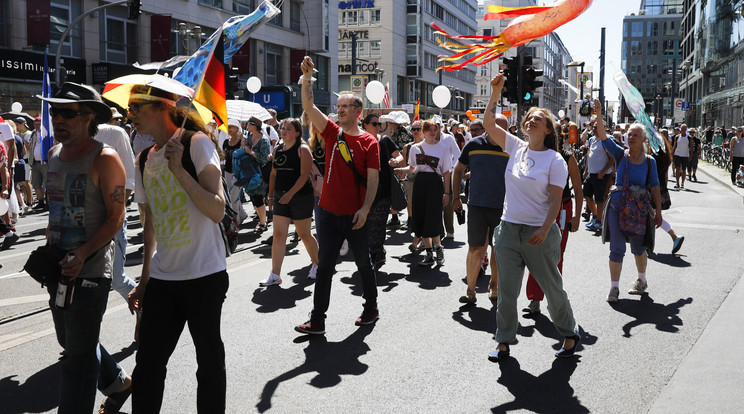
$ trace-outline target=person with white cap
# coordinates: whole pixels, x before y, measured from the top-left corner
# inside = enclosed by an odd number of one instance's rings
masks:
[[[241,188],[238,186],[233,186],[234,180],[232,162],[232,153],[240,149],[245,138],[240,122],[236,119],[232,118],[228,120],[228,134],[229,138],[222,143],[222,147],[224,154],[224,169],[223,169],[225,180],[230,190],[229,199],[232,209],[238,213],[238,220],[241,224],[247,216],[240,199]]]

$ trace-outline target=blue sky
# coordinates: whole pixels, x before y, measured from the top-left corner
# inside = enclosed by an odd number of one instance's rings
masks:
[[[637,14],[640,4],[640,0],[619,1],[611,0],[594,0],[592,6],[576,19],[557,29],[556,33],[558,34],[574,60],[580,60],[593,67],[595,88],[599,86],[599,77],[600,65],[599,59],[601,43],[601,28],[606,26],[605,85],[605,97],[610,100],[618,100],[618,94],[617,89],[612,79],[612,75],[621,69],[622,22],[624,17],[632,12]],[[552,4],[552,1],[545,1],[544,4]],[[542,4],[542,0],[537,3]]]

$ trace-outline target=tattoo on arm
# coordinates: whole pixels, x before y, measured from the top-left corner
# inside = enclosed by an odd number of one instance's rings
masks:
[[[490,112],[493,113],[494,116],[497,115],[497,107],[494,101],[492,104],[491,102]]]
[[[304,85],[304,93],[306,97],[312,101],[314,98],[312,88],[312,83],[309,81],[307,81]]]
[[[110,195],[110,196],[112,200],[113,201],[117,203],[124,204],[126,201],[126,194],[124,186],[117,186],[114,190]]]

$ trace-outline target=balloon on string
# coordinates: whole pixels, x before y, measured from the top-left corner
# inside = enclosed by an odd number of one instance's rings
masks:
[[[248,79],[246,83],[246,87],[249,92],[254,94],[258,92],[261,88],[262,84],[260,79],[257,76],[253,76]]]
[[[440,85],[433,89],[432,98],[436,106],[440,108],[440,109],[445,107],[449,104],[451,97],[450,89],[443,85]]]
[[[377,81],[372,81],[367,84],[365,91],[366,96],[369,101],[374,104],[379,104],[383,101],[385,92],[385,87],[381,82]]]
[[[471,112],[473,111],[470,110],[466,111],[466,115],[468,118],[468,119],[472,121],[476,119],[476,116]]]
[[[594,85],[593,84],[592,80],[588,80],[585,82],[585,86],[589,88],[590,88]]]
[[[23,108],[22,104],[18,102],[13,102],[11,108],[13,112],[21,112]]]
[[[565,111],[563,110],[559,110],[558,115],[560,119],[561,117],[561,119],[565,117]]]

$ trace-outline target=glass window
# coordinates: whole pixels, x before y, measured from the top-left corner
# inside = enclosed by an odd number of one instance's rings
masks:
[[[365,41],[357,41],[357,57],[369,57],[369,42]]]
[[[379,40],[373,40],[369,42],[370,44],[370,56],[373,57],[380,57],[381,55],[381,41]]]
[[[676,44],[677,40],[664,40],[663,43],[663,55],[670,56],[668,55],[673,55],[675,54]]]
[[[254,0],[233,0],[232,4],[232,10],[240,14],[244,14],[246,15],[252,13],[255,9]]]
[[[656,41],[648,41],[647,44],[647,55],[658,55],[658,42]]]
[[[220,8],[222,8],[222,0],[198,0],[199,4],[201,4],[215,7]]]
[[[317,80],[316,82],[313,82],[313,89],[319,90],[328,91],[329,65],[329,58],[315,54],[309,54],[315,64],[315,68],[319,71],[313,75]]]
[[[630,56],[638,56],[642,55],[642,53],[641,42],[637,41],[632,41],[631,43],[631,47]]]
[[[9,46],[10,44],[10,4],[10,0],[2,0],[0,3],[0,46]]]
[[[56,50],[62,35],[71,21],[82,13],[81,8],[81,0],[51,0],[50,26],[50,50]],[[69,32],[66,38],[61,49],[61,56],[68,57],[82,58],[82,25],[78,24]]]
[[[376,25],[380,24],[380,12],[379,8],[374,10],[369,10],[370,14],[370,24],[372,25]]]
[[[627,21],[623,23],[623,38],[628,37],[629,33],[629,21],[628,23]]]
[[[278,8],[282,11],[281,12],[271,19],[268,23],[276,26],[283,27],[283,19],[284,13],[283,6]]]
[[[634,37],[643,37],[643,22],[632,22],[631,27],[631,36]]]
[[[302,12],[300,4],[296,1],[292,1],[290,5],[290,29],[297,32],[301,32],[301,14]]]
[[[122,8],[111,8],[104,10],[104,18],[100,20],[101,31],[106,36],[102,41],[102,46],[100,50],[100,57],[102,61],[124,64],[132,64],[138,60],[137,49],[137,26],[136,21],[127,19],[126,9]]]
[[[271,85],[275,85],[283,83],[283,75],[282,56],[283,48],[280,46],[267,43],[265,45],[265,76],[266,84]]]
[[[650,36],[658,36],[659,27],[658,26],[658,22],[649,22],[647,26],[647,35]]]

